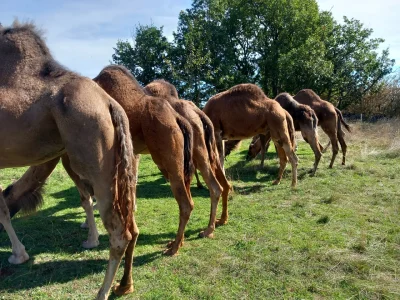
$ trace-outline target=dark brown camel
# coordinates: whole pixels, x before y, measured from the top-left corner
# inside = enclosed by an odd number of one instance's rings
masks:
[[[315,92],[310,89],[303,89],[297,93],[294,97],[295,100],[302,104],[310,106],[315,112],[318,118],[318,124],[322,129],[328,136],[332,145],[332,149],[333,153],[329,167],[332,168],[336,157],[339,150],[338,144],[338,140],[341,146],[343,155],[342,165],[345,165],[347,146],[344,139],[345,134],[341,127],[342,123],[348,131],[351,132],[351,128],[344,120],[341,111],[333,106],[334,105],[326,101],[321,99]]]
[[[317,130],[318,119],[314,111],[307,105],[300,104],[287,93],[280,93],[274,100],[278,102],[291,116],[293,118],[295,130],[300,131],[305,141],[310,144],[315,156],[314,166],[311,172],[312,175],[314,175],[318,166],[318,164],[322,155],[321,153],[322,147],[319,143],[316,128]],[[266,146],[262,147],[264,140],[261,136],[255,137],[249,147],[247,158],[254,158],[261,150],[262,157],[261,164],[263,164],[263,150],[265,154]]]
[[[239,140],[249,138],[258,134],[263,134],[267,138],[271,137],[277,148],[280,161],[280,167],[278,177],[274,184],[280,183],[288,158],[292,166],[292,186],[295,187],[297,183],[297,157],[294,152],[294,133],[293,120],[277,102],[267,98],[261,89],[255,85],[251,84],[241,84],[235,86],[228,90],[218,94],[209,99],[203,110],[211,120],[214,126],[215,137],[222,167],[224,163],[224,140]]]
[[[184,229],[188,221],[193,205],[189,189],[192,173],[192,158],[193,146],[191,126],[185,119],[175,112],[169,104],[157,98],[146,95],[143,89],[127,69],[120,66],[110,66],[103,69],[94,80],[105,90],[119,102],[126,112],[129,118],[136,160],[134,166],[137,175],[139,155],[150,153],[152,158],[164,175],[170,182],[173,193],[179,205],[180,213],[179,227],[175,241],[168,244],[165,254],[175,255],[183,242]],[[54,168],[56,164],[51,165],[43,165],[32,167],[25,173],[23,177],[14,184],[12,189],[16,194],[7,194],[13,212],[17,212],[24,203],[28,203],[37,193],[32,194],[46,179]],[[85,210],[88,214],[86,223],[89,230],[88,240],[82,245],[87,248],[92,248],[98,245],[98,233],[95,223],[93,214]],[[80,193],[83,207],[87,206],[91,202],[90,195],[84,192],[82,182],[70,170],[69,161],[63,158],[63,165],[75,183]]]
[[[55,61],[37,29],[31,24],[21,24],[15,21],[12,27],[0,27],[0,124],[0,138],[2,142],[0,146],[0,169],[14,167],[37,165],[48,163],[55,164],[61,155],[68,157],[72,173],[81,178],[85,192],[96,197],[102,221],[110,236],[110,256],[103,284],[97,295],[97,299],[106,299],[123,255],[125,254],[125,271],[120,284],[115,287],[116,294],[124,294],[133,291],[132,270],[133,251],[139,232],[133,215],[134,191],[135,187],[132,148],[128,119],[120,105],[89,79],[67,70]],[[11,224],[9,212],[5,199],[0,193],[0,219],[11,241],[12,254],[8,261],[16,265],[29,259],[24,247],[18,239]]]
[[[216,225],[222,225],[227,223],[228,219],[228,211],[227,207],[229,191],[231,187],[225,176],[220,164],[214,136],[213,125],[207,116],[191,102],[186,100],[180,100],[175,87],[171,84],[163,80],[156,80],[146,86],[145,90],[148,94],[156,96],[165,101],[168,101],[171,105],[179,114],[187,119],[192,127],[193,131],[193,141],[194,145],[193,156],[194,165],[201,173],[210,191],[211,204],[211,208],[209,224],[207,229],[200,233],[200,237],[213,237],[213,233]],[[221,218],[216,221],[216,216],[219,198],[222,193],[223,208]]]

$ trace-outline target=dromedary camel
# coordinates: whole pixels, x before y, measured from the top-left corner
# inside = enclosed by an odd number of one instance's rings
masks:
[[[112,65],[104,68],[94,80],[123,107],[128,116],[136,160],[134,166],[136,174],[138,170],[139,154],[150,153],[153,159],[163,174],[170,182],[172,191],[179,205],[180,213],[179,227],[175,241],[169,243],[164,253],[168,255],[175,255],[183,242],[184,230],[190,216],[193,206],[189,188],[192,175],[192,154],[193,150],[192,131],[190,124],[182,117],[165,101],[146,95],[143,89],[127,69],[121,66]],[[13,214],[25,206],[29,209],[32,204],[32,198],[40,198],[39,190],[56,165],[48,163],[30,168],[19,180],[12,185],[10,189],[13,193],[7,192],[5,196]],[[98,245],[98,233],[95,223],[93,213],[87,213],[86,225],[89,229],[88,240],[83,243],[84,248],[92,248]],[[84,192],[83,183],[71,171],[68,159],[63,158],[62,162],[66,170],[78,188],[83,206],[91,202],[90,195]]]
[[[321,156],[322,147],[319,142],[316,129],[317,129],[318,119],[314,111],[307,105],[300,104],[287,93],[280,93],[275,99],[293,118],[295,130],[300,131],[305,141],[310,144],[315,156],[314,166],[311,172],[312,175],[314,175],[318,166]],[[255,136],[249,147],[247,158],[254,158],[259,152],[264,153],[267,146],[262,147],[264,141],[261,136]],[[263,161],[264,156],[262,155],[261,165]]]
[[[267,98],[261,89],[253,84],[239,84],[224,92],[217,94],[209,99],[203,110],[213,122],[215,137],[222,167],[224,163],[224,140],[239,140],[249,138],[258,134],[264,134],[267,138],[271,137],[277,148],[280,161],[280,167],[277,180],[275,180],[274,185],[280,183],[288,158],[292,166],[292,187],[296,186],[297,182],[297,164],[298,160],[294,150],[294,133],[293,120],[277,102]]]
[[[0,28],[0,124],[0,138],[2,142],[0,148],[0,169],[14,167],[37,165],[56,160],[62,155],[68,156],[72,172],[80,177],[87,193],[95,196],[103,223],[110,236],[110,256],[103,284],[97,295],[97,300],[107,298],[122,257],[125,253],[125,269],[121,283],[113,289],[118,294],[133,292],[132,269],[133,252],[139,232],[133,215],[134,191],[135,187],[132,148],[128,120],[121,106],[89,79],[80,76],[59,65],[52,57],[39,32],[32,23],[21,24],[15,21],[12,26]],[[4,197],[0,193],[0,219],[11,241],[12,254],[8,261],[16,265],[29,259],[24,247],[18,239],[11,224],[9,212]]]
[[[344,139],[345,134],[341,127],[342,123],[348,131],[351,132],[351,127],[345,122],[340,110],[336,108],[332,104],[327,101],[321,99],[315,92],[310,89],[303,89],[297,93],[294,97],[295,100],[302,104],[310,106],[315,112],[319,120],[318,124],[322,129],[328,136],[332,145],[332,149],[333,153],[329,167],[332,168],[335,159],[339,150],[338,144],[338,140],[341,146],[343,155],[342,165],[345,165],[347,146]]]
[[[205,113],[195,106],[192,102],[185,100],[180,100],[176,88],[169,82],[162,80],[157,80],[152,82],[145,87],[145,91],[151,95],[157,96],[161,99],[168,101],[171,105],[179,114],[187,119],[191,125],[193,130],[193,141],[194,145],[193,156],[194,166],[199,169],[210,191],[211,204],[211,208],[209,224],[207,229],[200,233],[200,237],[212,237],[216,225],[222,225],[227,223],[228,219],[228,197],[231,186],[225,176],[220,164],[214,136],[213,125]],[[216,221],[216,216],[219,199],[221,193],[223,208],[221,218]]]

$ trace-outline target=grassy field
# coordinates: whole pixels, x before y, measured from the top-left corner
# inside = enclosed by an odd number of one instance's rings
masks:
[[[290,165],[280,186],[270,185],[277,175],[278,163],[271,147],[264,169],[260,169],[259,160],[244,162],[248,142],[226,159],[226,168],[235,190],[229,202],[230,219],[227,225],[217,228],[214,239],[198,239],[198,233],[207,226],[210,203],[207,190],[199,190],[192,184],[192,191],[195,207],[185,233],[185,244],[176,257],[163,257],[162,252],[168,241],[174,238],[178,223],[178,209],[168,185],[148,156],[142,156],[139,176],[137,220],[140,234],[135,252],[134,270],[135,292],[125,299],[400,299],[400,121],[376,124],[353,124],[354,133],[345,135],[349,146],[347,165],[342,167],[340,153],[332,170],[328,168],[331,152],[325,153],[315,178],[307,174],[313,163],[313,154],[307,144],[299,141],[299,185],[294,191],[290,187]],[[83,210],[80,206],[79,195],[62,167],[58,166],[46,185],[45,204],[36,214],[15,218],[13,225],[31,257],[27,263],[17,266],[7,263],[11,248],[6,233],[0,233],[0,299],[93,299],[102,283],[108,257],[108,237],[96,212],[98,226],[101,234],[99,248],[85,251],[80,245],[88,233],[79,226],[84,220]],[[1,170],[0,183],[4,188],[23,173],[23,169]],[[121,267],[116,277],[123,276]],[[325,145],[326,137],[321,133],[321,138]]]

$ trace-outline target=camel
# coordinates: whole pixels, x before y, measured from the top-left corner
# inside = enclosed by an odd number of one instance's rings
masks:
[[[196,169],[199,169],[210,191],[211,205],[211,210],[208,228],[200,233],[200,237],[214,237],[215,225],[222,225],[227,223],[228,219],[228,208],[227,210],[228,197],[231,186],[226,178],[219,161],[218,154],[214,137],[213,125],[206,115],[190,101],[184,100],[180,100],[176,89],[173,85],[166,81],[162,80],[157,80],[152,82],[145,87],[145,91],[150,95],[156,96],[165,101],[168,101],[175,110],[189,122],[193,130],[193,161]],[[222,193],[222,204],[223,208],[221,218],[216,220],[216,216],[219,198]]]
[[[68,157],[71,171],[80,178],[85,192],[96,197],[102,221],[110,236],[110,257],[103,283],[97,295],[97,299],[107,299],[109,292],[122,257],[125,253],[124,275],[120,283],[113,288],[114,292],[119,295],[133,292],[132,269],[133,252],[139,232],[135,220],[133,209],[135,201],[135,171],[133,167],[134,160],[128,119],[122,107],[92,81],[64,68],[54,60],[39,31],[32,23],[20,23],[16,20],[11,26],[0,28],[0,124],[0,138],[2,142],[0,148],[0,169],[6,168],[39,165],[46,163],[54,164],[61,156]],[[0,197],[0,223],[4,226],[12,245],[12,254],[9,259],[10,264],[19,264],[27,261],[29,257],[11,225],[10,214],[5,200],[1,192]],[[86,210],[94,212],[92,206],[88,205]]]
[[[295,187],[297,183],[297,168],[298,160],[294,150],[294,131],[293,120],[277,102],[267,98],[261,89],[253,84],[239,84],[222,93],[217,94],[209,99],[203,110],[213,123],[215,137],[222,167],[224,166],[224,140],[240,140],[248,138],[258,134],[263,134],[267,138],[271,137],[277,148],[278,155],[280,159],[280,166],[277,179],[273,184],[279,184],[288,160],[290,161],[292,168],[292,187]]]
[[[321,99],[315,92],[310,89],[304,89],[295,94],[294,99],[298,102],[310,106],[315,112],[319,121],[318,120],[318,124],[322,129],[329,137],[333,152],[329,168],[332,168],[334,162],[339,150],[338,144],[338,140],[341,146],[343,156],[342,161],[342,165],[345,165],[346,159],[347,146],[344,137],[345,134],[341,127],[342,123],[347,131],[351,132],[351,127],[345,122],[340,110],[334,107],[335,106],[327,101]]]
[[[315,156],[314,166],[311,171],[311,175],[315,175],[322,153],[322,145],[319,143],[316,129],[318,123],[318,119],[314,111],[307,105],[299,104],[289,93],[280,93],[274,100],[278,102],[293,118],[295,130],[300,131],[305,141],[310,144]],[[250,144],[247,156],[248,159],[253,158],[261,151],[262,156],[261,165],[263,164],[263,154],[268,147],[264,142],[263,136],[253,137],[252,144]],[[261,147],[264,143],[265,147]]]
[[[193,208],[193,203],[189,189],[192,176],[192,170],[193,134],[190,124],[182,117],[166,102],[145,94],[144,90],[128,70],[121,66],[112,65],[104,68],[94,80],[100,86],[120,104],[127,114],[134,148],[135,160],[134,168],[137,175],[140,154],[150,154],[153,160],[166,178],[170,181],[171,188],[180,210],[180,220],[176,239],[168,244],[164,254],[169,255],[176,255],[183,242],[185,228]],[[33,197],[39,193],[31,193],[39,188],[54,169],[55,165],[43,165],[32,167],[13,185],[14,195],[8,195],[10,206],[14,214],[18,210]],[[93,213],[87,213],[87,219],[83,227],[89,227],[88,240],[83,242],[83,247],[92,248],[98,245],[98,233],[95,223]],[[73,180],[79,191],[83,205],[91,201],[90,196],[82,189],[83,183],[71,172],[68,160],[63,158],[62,162],[67,172]]]

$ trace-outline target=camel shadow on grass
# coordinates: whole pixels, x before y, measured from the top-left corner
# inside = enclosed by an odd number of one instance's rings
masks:
[[[12,265],[8,263],[8,258],[11,254],[10,240],[5,232],[0,232],[0,290],[10,292],[29,289],[54,283],[63,283],[88,276],[92,274],[105,272],[108,260],[109,239],[107,234],[101,234],[99,238],[100,245],[96,248],[91,250],[86,250],[80,245],[87,237],[87,230],[79,227],[85,216],[80,206],[80,198],[75,186],[65,190],[50,194],[53,198],[60,199],[56,205],[41,209],[35,213],[27,216],[20,216],[12,221],[15,229],[30,256],[30,260],[22,265]],[[169,232],[155,233],[140,233],[137,243],[137,248],[147,245],[159,246],[159,250],[134,256],[134,267],[145,265],[157,259],[163,259],[162,251],[169,241],[175,238],[176,231],[170,230]],[[196,239],[200,229],[185,230],[186,241]],[[44,195],[44,202],[51,201]],[[95,219],[99,219],[98,211]],[[77,208],[81,212],[74,212]],[[69,258],[76,255],[76,259]]]

